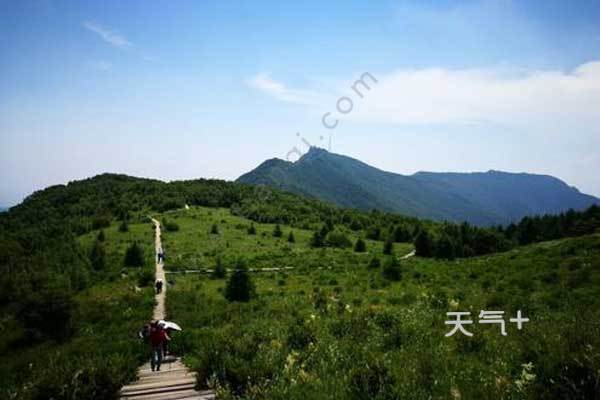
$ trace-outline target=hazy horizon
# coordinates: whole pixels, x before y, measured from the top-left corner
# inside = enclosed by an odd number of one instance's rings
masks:
[[[386,1],[375,4],[358,1],[295,4],[232,2],[179,3],[171,7],[139,1],[66,3],[49,0],[0,3],[0,99],[0,206],[13,206],[35,190],[107,172],[168,180],[210,178],[233,180],[270,157],[286,158],[292,149],[307,152],[307,143],[327,147],[332,134],[332,152],[353,157],[380,169],[407,175],[418,171],[467,172],[494,170],[552,175],[585,193],[599,197],[600,137],[600,3],[591,0],[566,3],[559,1],[444,1],[433,4],[413,1]],[[357,93],[351,86],[367,72],[373,79]],[[339,121],[333,130],[322,125],[325,112],[329,122]]]

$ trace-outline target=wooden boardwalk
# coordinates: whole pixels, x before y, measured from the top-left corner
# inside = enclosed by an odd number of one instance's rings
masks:
[[[194,389],[196,382],[195,373],[189,371],[185,365],[178,359],[173,357],[165,357],[160,371],[152,371],[149,361],[138,369],[138,380],[123,387],[120,393],[120,399],[143,400],[203,400],[216,399],[213,391],[198,391]],[[156,279],[162,279],[164,283],[162,292],[156,295],[156,303],[153,314],[153,319],[158,320],[165,319],[165,299],[167,286],[162,262],[156,262]],[[155,226],[155,247],[156,253],[162,248],[161,241],[161,229],[159,221],[151,219]]]

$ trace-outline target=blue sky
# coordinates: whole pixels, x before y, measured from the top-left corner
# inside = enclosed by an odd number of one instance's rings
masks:
[[[119,172],[168,180],[202,177],[233,179],[271,157],[285,158],[291,149],[308,150],[302,138],[314,145],[324,145],[332,134],[332,149],[393,172],[508,170],[555,175],[583,191],[599,196],[600,134],[600,2],[596,1],[440,1],[383,1],[225,2],[107,1],[103,2],[31,1],[0,1],[0,204],[14,204],[36,189],[105,172]],[[349,87],[366,71],[378,80],[359,96]],[[344,95],[352,101],[352,111],[342,115],[336,109],[337,100]],[[332,131],[323,127],[320,119],[327,112],[340,123]]]

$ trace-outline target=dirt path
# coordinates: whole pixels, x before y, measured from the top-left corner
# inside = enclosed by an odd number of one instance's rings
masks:
[[[120,393],[120,399],[151,400],[211,400],[216,398],[213,391],[195,391],[196,379],[195,373],[189,371],[185,365],[177,358],[172,356],[166,356],[160,371],[155,372],[151,370],[150,362],[146,363],[138,369],[138,380],[123,387]],[[165,319],[166,315],[165,303],[167,287],[163,262],[156,262],[156,279],[162,279],[164,283],[162,292],[155,295],[156,304],[153,313],[153,320]],[[159,220],[152,218],[155,228],[155,260],[158,260],[158,251],[162,249],[161,238],[161,228]]]

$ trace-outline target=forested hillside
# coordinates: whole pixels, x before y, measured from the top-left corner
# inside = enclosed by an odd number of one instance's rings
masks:
[[[561,213],[570,209],[583,210],[594,204],[600,204],[600,199],[583,193],[552,176],[523,173],[512,173],[496,171],[465,173],[445,173],[421,172],[411,175],[403,175],[381,170],[349,157],[332,153],[316,147],[312,148],[294,163],[276,159],[267,160],[255,169],[239,177],[237,181],[252,184],[264,184],[330,202],[341,206],[366,210],[375,209],[423,218],[460,223],[464,221],[480,226],[515,223],[525,216]]]

